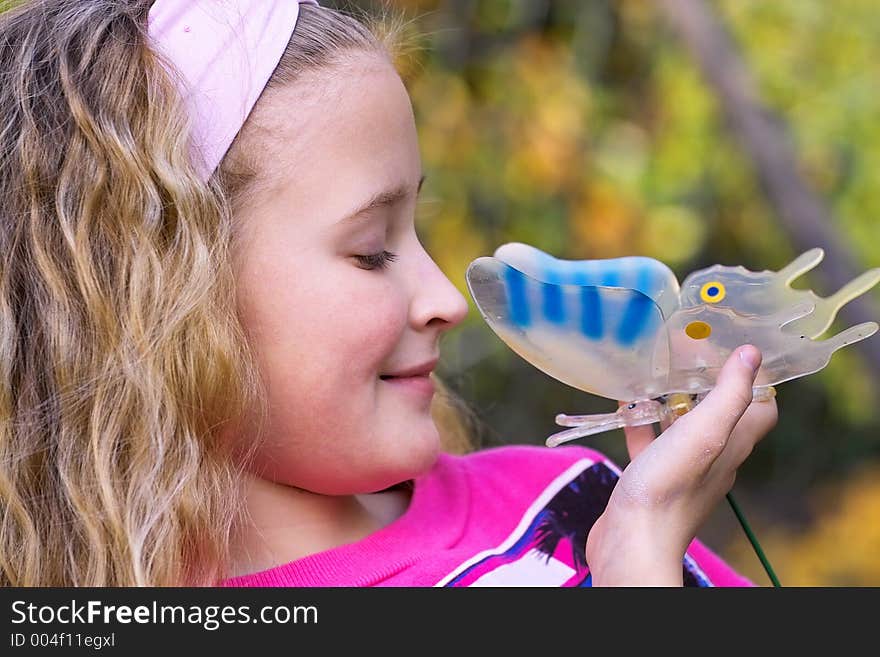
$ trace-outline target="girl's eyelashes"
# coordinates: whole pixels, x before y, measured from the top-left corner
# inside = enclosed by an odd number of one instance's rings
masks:
[[[378,269],[383,269],[387,267],[389,263],[394,261],[398,257],[397,254],[383,250],[382,252],[368,255],[360,255],[354,256],[358,261],[361,267],[369,270]]]

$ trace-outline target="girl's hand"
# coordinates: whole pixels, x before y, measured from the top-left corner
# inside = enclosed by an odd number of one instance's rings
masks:
[[[752,403],[752,387],[762,356],[754,346],[746,345],[734,351],[721,370],[715,388],[694,408],[655,439],[651,426],[626,428],[627,445],[632,459],[615,486],[605,511],[595,524],[588,537],[586,550],[594,585],[682,585],[682,563],[686,549],[711,511],[733,486],[737,469],[748,456],[756,444],[777,423],[776,399]]]

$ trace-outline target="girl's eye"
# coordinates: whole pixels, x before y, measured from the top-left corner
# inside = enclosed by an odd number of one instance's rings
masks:
[[[398,257],[397,254],[387,251],[383,251],[379,253],[367,255],[359,255],[355,257],[363,268],[368,270],[379,269],[383,269],[387,267],[389,263],[394,261]]]

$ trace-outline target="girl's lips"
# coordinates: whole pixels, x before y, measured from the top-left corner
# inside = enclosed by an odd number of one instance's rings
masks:
[[[389,378],[402,378],[424,376],[429,375],[435,368],[440,358],[436,356],[434,358],[421,364],[407,368],[398,370],[392,374],[387,373],[380,375],[382,379]]]
[[[427,375],[393,377],[383,376],[379,379],[392,386],[396,389],[430,397],[434,394],[435,388],[433,380]]]

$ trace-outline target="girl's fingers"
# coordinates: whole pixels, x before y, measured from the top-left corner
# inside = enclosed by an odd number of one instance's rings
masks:
[[[719,465],[729,469],[737,469],[751,453],[758,442],[771,431],[778,421],[778,410],[775,398],[750,404],[732,432],[727,449],[719,460]]]
[[[631,461],[635,459],[656,437],[653,425],[642,425],[633,427],[625,426],[624,430],[627,448],[629,455]],[[627,402],[619,401],[619,406],[627,405]]]

